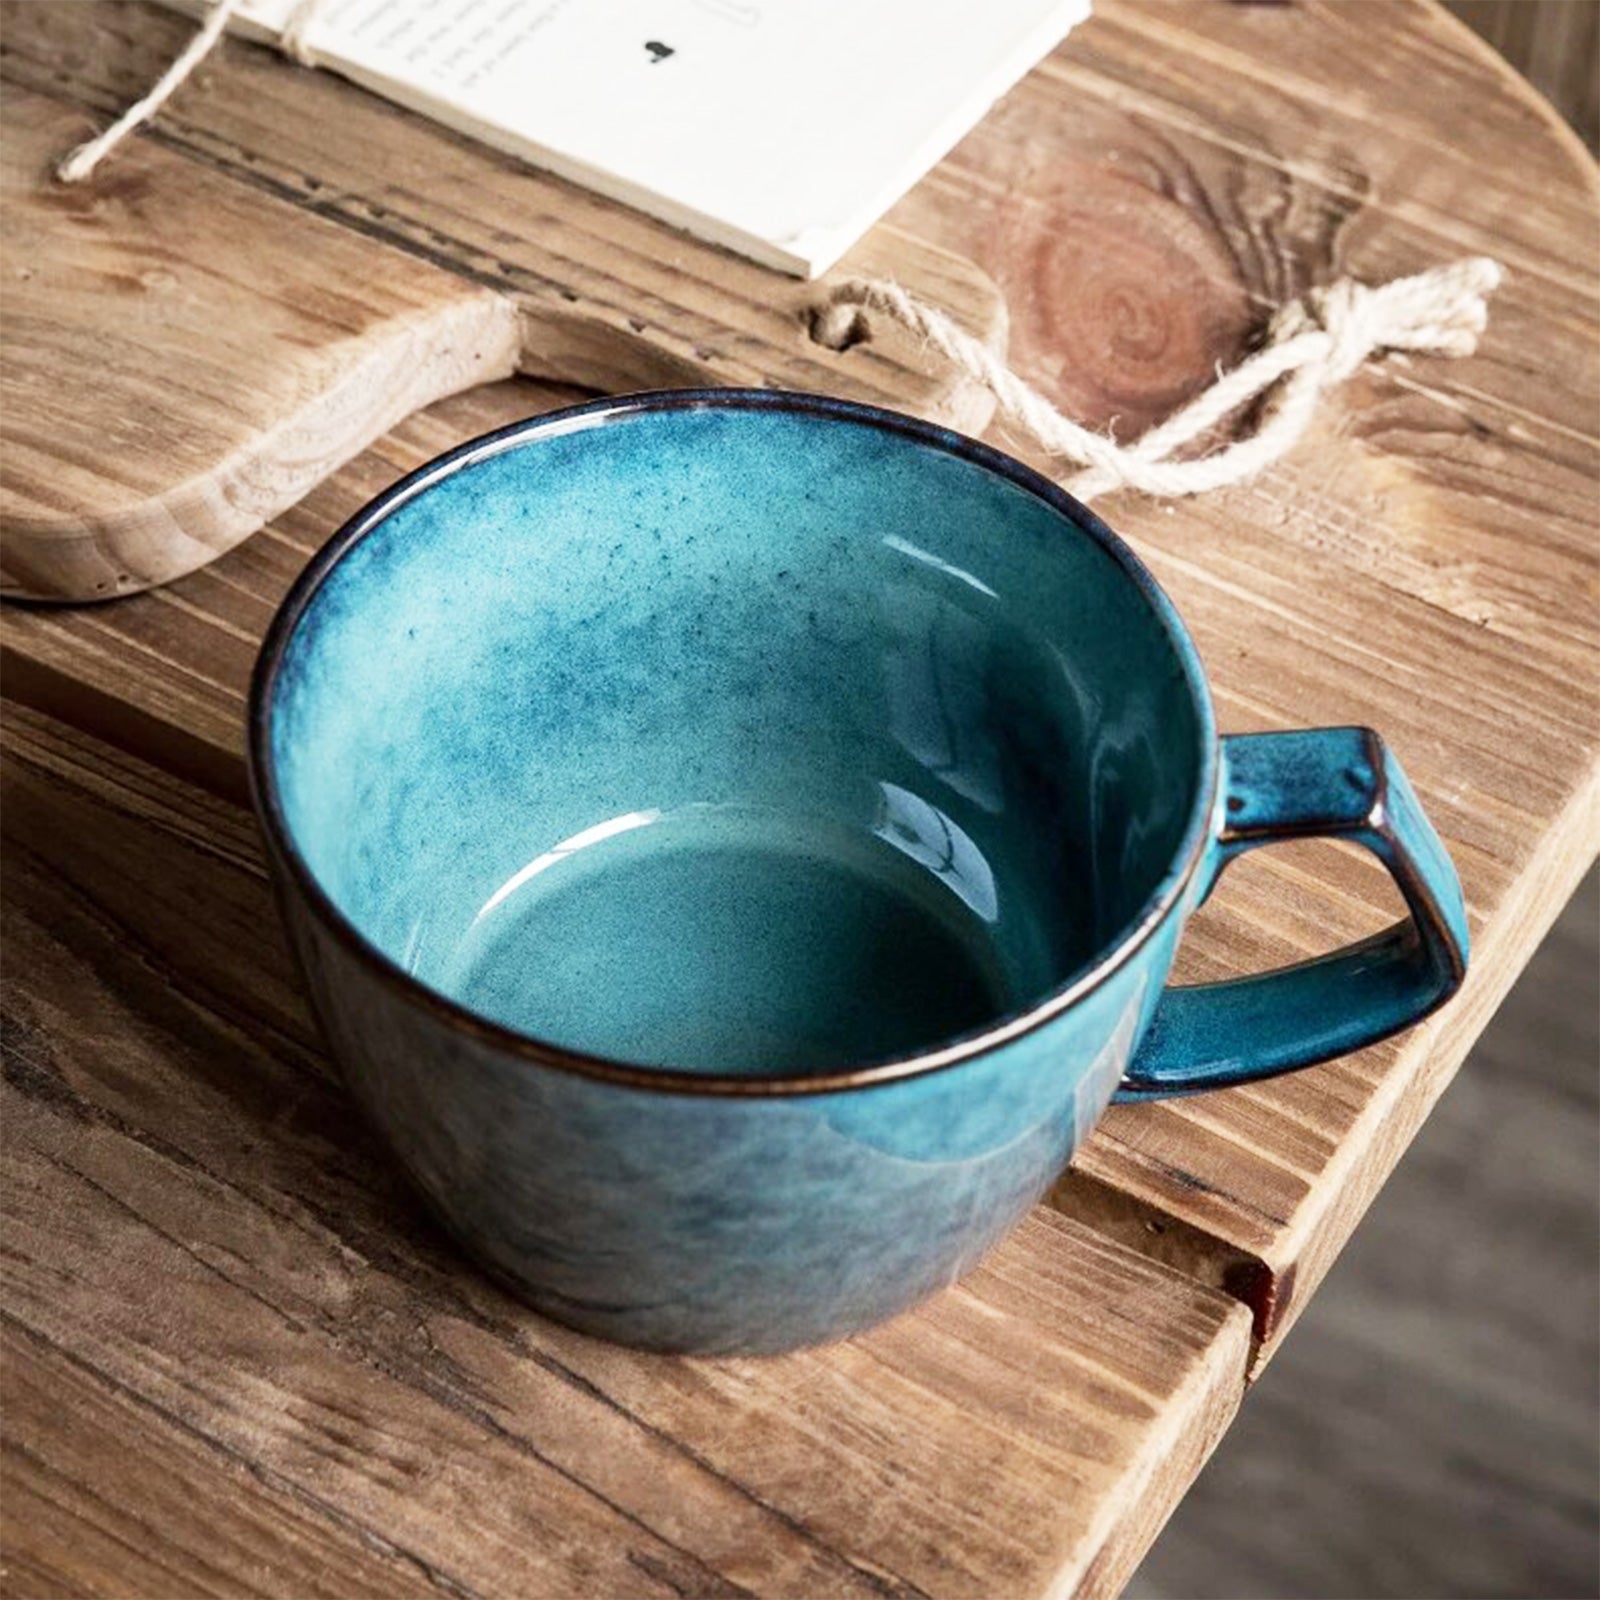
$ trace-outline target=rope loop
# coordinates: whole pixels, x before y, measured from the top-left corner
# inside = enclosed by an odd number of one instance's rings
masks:
[[[1064,416],[976,338],[890,281],[849,277],[832,285],[812,316],[813,337],[836,349],[861,337],[860,314],[876,311],[901,325],[939,357],[993,394],[1000,418],[1044,451],[1081,469],[1066,485],[1081,500],[1128,487],[1161,498],[1195,494],[1246,480],[1287,453],[1303,437],[1322,392],[1342,382],[1374,358],[1395,350],[1455,357],[1472,354],[1487,321],[1487,300],[1504,276],[1498,263],[1479,256],[1374,287],[1346,278],[1313,290],[1272,317],[1262,345],[1165,421],[1125,446]],[[1182,452],[1249,402],[1267,397],[1254,430],[1212,451],[1187,458]]]

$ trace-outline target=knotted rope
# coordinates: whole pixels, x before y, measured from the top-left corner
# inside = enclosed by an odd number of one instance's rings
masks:
[[[995,396],[999,417],[1050,454],[1082,468],[1065,486],[1081,500],[1126,487],[1164,498],[1195,494],[1245,480],[1285,454],[1303,437],[1321,393],[1346,379],[1371,357],[1396,350],[1461,357],[1472,354],[1487,320],[1486,300],[1503,278],[1500,266],[1488,258],[1471,258],[1372,288],[1347,278],[1315,291],[1274,315],[1262,346],[1173,415],[1128,445],[1069,420],[978,339],[892,282],[849,278],[833,285],[813,318],[813,336],[826,346],[842,349],[855,335],[861,309],[886,314]],[[1179,461],[1175,456],[1242,406],[1270,392],[1259,421],[1249,434],[1212,452]]]

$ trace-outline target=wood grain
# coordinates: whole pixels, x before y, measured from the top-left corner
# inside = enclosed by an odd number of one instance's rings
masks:
[[[7,1419],[0,1440],[0,1483],[6,1503],[1,1534],[7,1595],[74,1600],[93,1595],[172,1597],[209,1594],[302,1596],[309,1600],[408,1600],[438,1593],[421,1567],[361,1542],[338,1516],[213,1442],[85,1361],[6,1315],[0,1322],[0,1374],[4,1380]]]
[[[192,570],[244,537],[399,418],[442,395],[520,370],[604,390],[711,382],[831,389],[981,428],[992,410],[988,396],[963,379],[929,370],[908,338],[884,336],[850,361],[810,339],[809,312],[819,293],[490,152],[328,75],[303,71],[263,48],[228,40],[148,135],[133,140],[91,183],[67,189],[49,180],[50,162],[84,134],[85,122],[141,93],[186,35],[186,20],[142,5],[11,6],[0,51],[8,81],[0,155],[4,207],[0,499],[0,590],[15,596],[77,600],[130,592]],[[992,343],[1004,343],[1005,311],[991,282],[960,259],[890,228],[875,229],[837,269],[893,275]]]
[[[1106,510],[1149,560],[1198,635],[1227,728],[1368,720],[1399,750],[1463,870],[1478,953],[1467,992],[1422,1032],[1312,1073],[1194,1101],[1114,1111],[1057,1194],[1059,1205],[1251,1304],[1265,1352],[1280,1339],[1600,842],[1600,706],[1594,669],[1600,584],[1593,489],[1600,316],[1586,247],[1597,225],[1595,174],[1529,105],[1529,91],[1443,13],[1419,4],[1370,6],[1365,34],[1341,7],[1120,6],[1111,1],[1030,77],[895,212],[905,229],[972,256],[1009,294],[1015,358],[1076,415],[1144,420],[1183,396],[1237,349],[1268,306],[1339,270],[1377,278],[1478,249],[1511,261],[1480,355],[1469,362],[1392,362],[1355,380],[1329,403],[1314,441],[1252,485],[1174,507],[1120,496]],[[391,477],[453,443],[561,397],[525,384],[483,388],[408,421],[223,564],[139,602],[73,616],[12,612],[0,618],[10,688],[228,792],[239,793],[239,697],[272,603],[311,548]],[[1257,969],[1374,930],[1394,909],[1386,878],[1372,861],[1314,847],[1256,855],[1235,869],[1184,945],[1181,975],[1204,979]],[[250,96],[214,96],[191,115],[243,149],[292,138],[297,123],[249,116]],[[1376,17],[1385,31],[1383,137],[1359,95]],[[1457,149],[1437,131],[1452,104],[1476,108]],[[1515,207],[1486,175],[1513,168],[1531,177]],[[459,190],[417,183],[405,203],[424,208]],[[1406,82],[1437,82],[1449,104],[1400,93]]]
[[[1077,415],[1131,429],[1194,389],[1247,342],[1269,307],[1338,271],[1376,279],[1483,250],[1509,266],[1480,356],[1462,363],[1393,360],[1354,379],[1326,406],[1313,440],[1251,486],[1171,507],[1122,496],[1104,509],[1148,559],[1191,623],[1214,681],[1223,726],[1239,729],[1364,720],[1386,732],[1462,868],[1476,948],[1468,989],[1427,1027],[1397,1042],[1289,1079],[1172,1104],[1118,1108],[1088,1145],[1055,1197],[1073,1221],[1038,1217],[1021,1241],[1112,1239],[1244,1301],[1253,1313],[1257,1366],[1276,1348],[1600,842],[1600,551],[1594,494],[1600,391],[1594,258],[1600,227],[1594,166],[1531,91],[1434,6],[1411,2],[1229,6],[1102,0],[1089,21],[894,212],[893,224],[998,281],[1011,304],[1014,359]],[[398,473],[482,429],[558,403],[571,392],[522,380],[460,394],[404,421],[227,557],[163,590],[76,612],[10,606],[0,612],[5,688],[225,796],[240,793],[240,708],[247,669],[272,605],[316,543]],[[156,142],[353,230],[499,288],[581,249],[583,206],[532,220],[513,214],[499,162],[349,92],[338,108],[350,145],[317,149],[333,89],[231,45],[220,68],[254,93],[189,92]],[[1384,874],[1366,858],[1314,845],[1259,853],[1233,869],[1184,942],[1181,975],[1208,979],[1261,968],[1375,929],[1395,909]],[[319,1071],[293,988],[281,970],[248,1007],[229,997],[267,911],[228,901],[121,913],[159,942],[163,980],[211,1010],[206,1037],[244,1055],[267,1122],[297,1101],[258,1059],[264,1048]],[[900,1453],[807,1456],[820,1474],[841,1473],[837,1499],[786,1499],[763,1477],[759,1493],[839,1540],[875,1539],[884,1481],[925,1502],[894,1547],[900,1581],[960,1587],[920,1549],[976,1539],[967,1509],[942,1495],[924,1437],[902,1482]],[[9,78],[91,106],[120,100],[161,43],[137,8],[86,7],[103,31],[77,44],[69,8],[31,7],[9,21],[0,64]],[[766,1467],[749,1432],[797,1427],[794,1396],[715,1386],[720,1412],[683,1410],[709,1380],[687,1365],[655,1417],[727,1432],[739,1474]],[[306,1187],[357,1130],[337,1123],[272,1204],[373,1241],[395,1202]],[[1079,1588],[1109,1593],[1167,1504],[1159,1478],[1146,1505],[1075,1547]],[[76,766],[71,781],[164,838],[175,828],[162,781],[141,763],[99,755],[126,780],[109,787]],[[178,835],[249,874],[251,834],[233,808],[183,789],[206,819]],[[796,357],[804,386],[870,382],[885,348],[876,339],[833,357]],[[644,249],[626,268],[627,296],[681,291],[693,317],[723,305],[716,285],[671,283]],[[1089,1275],[1046,1291],[1052,1335],[1071,1300],[1083,1329],[1122,1326]],[[94,1041],[115,1074],[123,1039],[152,1036],[96,1000]],[[59,987],[41,1032],[85,1052],[75,990]],[[859,1377],[810,1366],[840,1418],[863,1400]],[[139,986],[178,1038],[191,1038],[192,1006]],[[334,1100],[281,1115],[296,1149]],[[583,380],[579,351],[556,343],[542,371]],[[1204,1453],[1207,1424],[1164,1447],[1178,1464]],[[1010,1420],[1016,1375],[995,1373],[988,1402]],[[585,284],[609,329],[623,292]],[[929,1333],[912,1318],[895,1349],[906,1364]],[[271,1459],[296,1461],[302,1435],[279,1430]],[[617,1356],[604,1383],[645,1383]],[[191,1067],[220,1095],[234,1075]],[[164,1167],[148,1174],[140,1203],[168,1182]]]
[[[32,713],[12,709],[5,724],[5,1261],[7,1509],[0,1536],[20,1594],[320,1593],[769,1596],[974,1597],[1114,1593],[1233,1414],[1248,1358],[1248,1318],[1239,1306],[1045,1211],[963,1285],[869,1337],[783,1359],[712,1362],[640,1356],[544,1323],[476,1276],[418,1208],[332,1078],[298,999],[246,813]]]
[[[1326,404],[1311,442],[1251,485],[1174,507],[1118,496],[1103,508],[1152,565],[1195,631],[1230,729],[1366,720],[1384,731],[1407,765],[1460,865],[1474,922],[1475,967],[1462,1001],[1404,1040],[1292,1079],[1168,1105],[1114,1110],[1061,1189],[1061,1204],[1244,1295],[1257,1310],[1264,1357],[1277,1343],[1600,843],[1600,553],[1594,489],[1600,409],[1600,188],[1593,163],[1527,86],[1439,8],[1423,4],[1153,5],[1103,0],[1091,21],[1014,93],[891,215],[989,269],[1012,305],[1012,361],[1075,415],[1138,427],[1206,382],[1215,362],[1234,359],[1267,308],[1342,272],[1375,281],[1474,251],[1496,255],[1511,271],[1471,362],[1392,361],[1361,375]],[[1261,968],[1376,928],[1393,905],[1374,865],[1324,849],[1262,854],[1235,868],[1186,941],[1179,975],[1208,979]]]
[[[83,131],[80,111],[23,89],[10,88],[0,101],[0,270],[7,288],[0,324],[0,584],[7,593],[64,598],[104,597],[177,576],[237,543],[388,427],[432,399],[515,371],[521,336],[514,307],[488,288],[390,249],[141,140],[94,185],[67,187],[49,181],[50,163]]]

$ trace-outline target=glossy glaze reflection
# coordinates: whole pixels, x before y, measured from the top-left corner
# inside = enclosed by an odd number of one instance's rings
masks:
[[[435,1212],[480,1262],[539,1309],[595,1333],[657,1349],[761,1353],[840,1336],[878,1321],[958,1278],[1036,1202],[1116,1094],[1186,1092],[1304,1064],[1381,1037],[1442,1003],[1465,971],[1466,917],[1452,867],[1391,753],[1362,728],[1217,738],[1198,655],[1164,596],[1116,537],[1052,485],[990,449],[913,420],[808,396],[711,391],[600,402],[489,437],[416,473],[343,529],[298,581],[268,635],[252,690],[250,772],[289,931],[344,1078]],[[1256,844],[1314,832],[1351,839],[1376,852],[1401,885],[1413,918],[1373,941],[1278,975],[1163,993],[1182,926],[1231,858]]]
[[[703,410],[649,416],[543,439],[536,473],[512,450],[398,508],[325,582],[286,662],[276,747],[295,832],[315,872],[368,939],[438,992],[549,1043],[648,1065],[761,1074],[824,1071],[917,1052],[1025,1012],[1064,983],[1136,915],[1168,868],[1194,801],[1197,716],[1160,621],[1095,543],[1066,541],[1049,508],[969,464],[806,415]],[[869,1002],[840,992],[854,973]],[[604,882],[605,862],[630,881]]]
[[[624,1060],[705,1072],[807,1072],[911,1053],[984,1026],[1014,1004],[990,950],[984,910],[998,914],[981,857],[963,863],[978,881],[971,886],[947,859],[930,864],[870,833],[805,822],[789,812],[703,804],[670,813],[636,812],[597,826],[535,859],[491,897],[441,963],[434,985],[486,1017],[572,1049]]]

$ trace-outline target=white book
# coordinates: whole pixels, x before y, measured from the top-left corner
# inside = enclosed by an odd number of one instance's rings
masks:
[[[501,150],[766,265],[803,277],[824,272],[1088,12],[1090,0],[321,0],[304,35],[318,65]],[[247,0],[229,25],[248,37],[276,39],[296,0]],[[205,10],[200,0],[168,0],[190,12]]]

